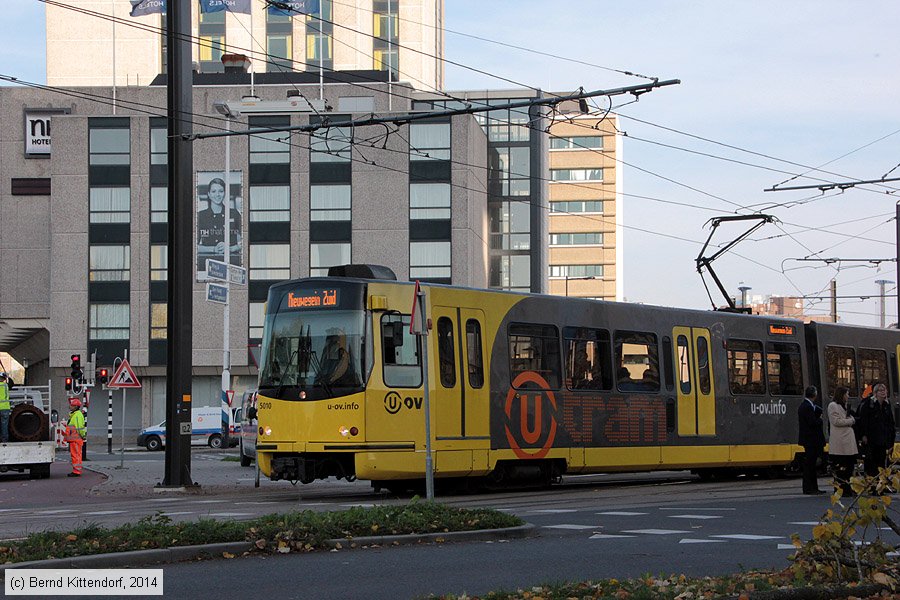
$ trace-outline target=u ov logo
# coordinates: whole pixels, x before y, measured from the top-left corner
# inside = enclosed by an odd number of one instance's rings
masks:
[[[400,396],[397,392],[392,391],[387,394],[384,399],[384,403],[386,411],[390,414],[397,414],[400,410],[402,406],[402,400]]]

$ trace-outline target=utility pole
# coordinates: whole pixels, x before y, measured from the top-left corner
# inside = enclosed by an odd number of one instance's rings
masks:
[[[894,282],[885,279],[881,279],[874,282],[879,285],[880,309],[880,327],[884,328],[886,323],[885,322],[886,302],[885,295],[885,286]]]
[[[831,315],[833,324],[838,322],[837,305],[837,286],[836,279],[833,279],[830,284],[831,290]]]
[[[192,147],[190,139],[192,132],[191,119],[185,116],[192,114],[191,15],[191,0],[168,0],[166,20],[167,54],[168,196],[167,250],[168,254],[167,321],[166,442],[164,478],[160,487],[177,489],[193,485],[190,466],[191,403],[192,313],[194,200]]]

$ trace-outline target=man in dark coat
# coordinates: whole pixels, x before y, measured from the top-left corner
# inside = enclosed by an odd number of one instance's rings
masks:
[[[803,493],[811,495],[824,494],[825,492],[818,489],[816,473],[817,459],[824,454],[824,447],[826,442],[824,434],[822,417],[823,409],[816,404],[817,390],[815,386],[808,386],[805,391],[805,398],[798,409],[799,431],[799,437],[798,442],[804,449],[803,480]]]
[[[885,384],[879,383],[874,386],[872,395],[860,403],[859,410],[859,429],[864,457],[865,473],[871,476],[877,476],[879,468],[886,467],[888,459],[893,450],[895,439],[895,421],[891,404]]]

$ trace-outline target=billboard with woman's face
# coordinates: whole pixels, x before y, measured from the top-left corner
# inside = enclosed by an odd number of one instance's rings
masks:
[[[228,245],[231,265],[242,266],[242,171],[232,171],[229,180],[230,194],[226,194],[224,176],[224,172],[197,172],[197,278],[202,281],[206,279],[206,260],[211,259],[225,262],[226,245],[225,236],[226,223],[224,219],[227,211],[231,216],[228,224],[230,241]]]

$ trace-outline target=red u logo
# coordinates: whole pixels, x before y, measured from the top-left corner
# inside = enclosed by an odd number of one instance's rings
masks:
[[[539,444],[543,431],[542,427],[544,396],[550,402],[554,412],[557,408],[554,395],[545,379],[535,372],[522,372],[515,378],[507,395],[505,406],[507,420],[505,431],[508,443],[519,458],[543,458],[548,453],[554,442],[557,424],[554,414],[550,413],[550,423],[548,435],[539,448],[523,449],[510,428],[514,421],[512,413],[514,399],[519,398],[519,428],[518,435],[526,445],[533,446]],[[520,388],[529,383],[534,383],[539,389],[532,394],[519,393],[516,388]],[[534,419],[532,428],[528,426],[529,400],[532,396],[534,407],[533,411]]]

